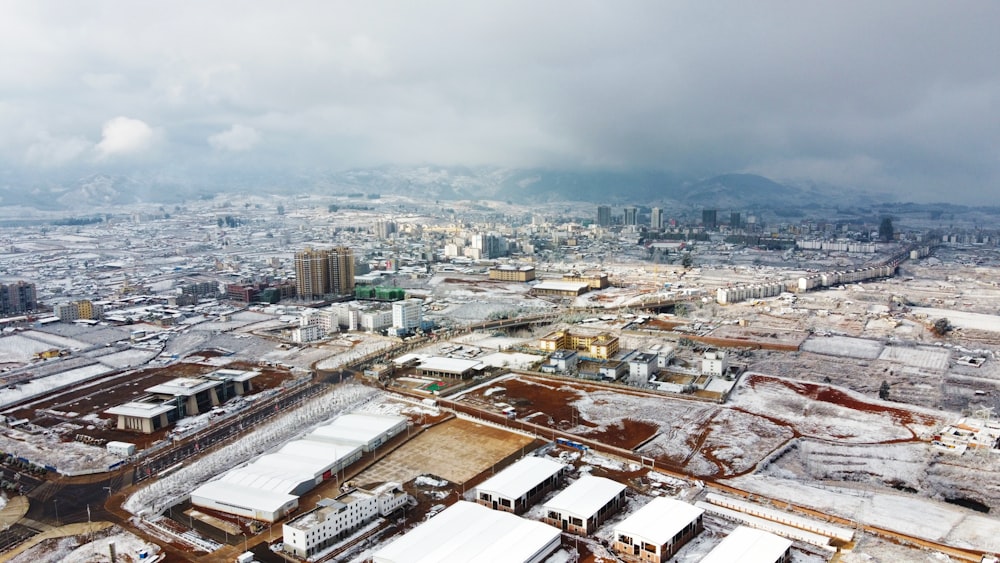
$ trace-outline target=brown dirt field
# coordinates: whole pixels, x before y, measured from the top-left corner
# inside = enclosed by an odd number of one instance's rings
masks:
[[[379,461],[373,466],[351,480],[361,486],[388,481],[407,482],[421,475],[434,475],[454,483],[464,483],[517,450],[528,446],[534,439],[519,434],[461,419],[453,419],[431,428]]]
[[[658,429],[656,425],[624,415],[618,424],[597,430],[597,424],[582,417],[571,403],[585,393],[606,389],[584,383],[549,380],[524,376],[516,376],[497,383],[494,387],[504,387],[506,391],[496,392],[487,397],[482,394],[485,389],[479,392],[466,394],[461,400],[482,408],[497,402],[506,402],[514,407],[519,419],[537,412],[545,413],[546,417],[536,416],[531,418],[530,422],[565,431],[578,426],[596,428],[591,431],[576,431],[575,434],[619,448],[632,449],[654,435]]]

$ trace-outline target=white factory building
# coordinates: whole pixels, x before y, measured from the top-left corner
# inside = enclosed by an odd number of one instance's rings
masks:
[[[316,508],[297,517],[283,525],[283,547],[285,551],[301,558],[308,558],[344,540],[357,530],[365,526],[379,516],[386,517],[403,507],[409,502],[410,496],[404,492],[400,484],[388,482],[373,490],[354,489],[343,494],[334,499],[321,499]]]
[[[272,523],[284,517],[298,507],[298,496],[247,487],[242,485],[217,480],[204,484],[191,493],[191,503],[196,506],[265,522]]]
[[[530,456],[523,458],[485,481],[476,488],[476,501],[480,504],[496,510],[521,514],[549,492],[556,489],[561,482],[565,465],[549,458]]]
[[[625,503],[625,485],[606,478],[585,474],[543,505],[543,521],[568,532],[580,535],[588,535],[597,529],[601,523],[620,509]]]
[[[702,559],[701,563],[731,563],[737,561],[741,563],[786,563],[791,560],[790,551],[792,541],[768,532],[744,526],[739,526]]]
[[[372,563],[541,563],[560,546],[561,534],[559,530],[546,524],[522,518],[513,514],[493,510],[471,502],[459,501],[374,554]]]
[[[306,439],[325,442],[360,445],[364,452],[370,452],[390,439],[406,430],[408,422],[407,418],[399,416],[385,415],[366,413],[350,413],[339,417],[329,424],[318,427],[312,432],[306,436]]]
[[[192,492],[191,499],[194,505],[223,512],[271,522],[282,517],[290,498],[296,501],[292,509],[297,508],[297,496],[304,494],[322,482],[333,479],[341,480],[340,472],[361,458],[364,451],[370,451],[405,429],[407,424],[405,417],[360,413],[344,414],[331,424],[319,427],[328,430],[326,435],[311,434],[302,439],[289,442],[273,452],[262,455],[246,465],[227,472],[217,479],[203,485]]]
[[[657,497],[630,515],[624,520],[614,527],[614,551],[620,555],[645,562],[662,563],[670,559],[689,541],[698,535],[703,529],[703,516],[704,510],[679,500]]]

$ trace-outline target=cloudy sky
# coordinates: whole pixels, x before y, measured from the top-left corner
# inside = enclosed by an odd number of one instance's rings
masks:
[[[55,2],[31,0],[0,3],[0,166],[41,176],[93,171],[178,170],[332,170],[388,164],[486,165],[572,169],[660,169],[701,176],[727,172],[754,172],[785,180],[808,180],[899,192],[904,199],[944,199],[944,193],[971,202],[1000,192],[1000,3],[994,1],[942,2],[904,0],[805,2],[599,1],[407,2]]]

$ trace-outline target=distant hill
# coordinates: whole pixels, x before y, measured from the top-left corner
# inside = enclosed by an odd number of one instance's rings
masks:
[[[417,196],[432,200],[490,200],[523,203],[558,201],[580,201],[613,204],[657,204],[672,203],[697,207],[741,208],[762,206],[797,207],[821,205],[872,204],[874,199],[861,192],[832,186],[792,186],[758,175],[733,173],[698,179],[660,171],[570,171],[546,169],[517,169],[493,167],[388,166],[335,172],[321,172],[165,175],[156,173],[123,175],[91,174],[79,178],[40,182],[35,180],[5,177],[0,188],[0,205],[21,205],[45,209],[74,209],[97,208],[142,202],[153,203],[171,203],[223,193],[251,192],[277,194],[311,193],[324,194],[373,193]]]

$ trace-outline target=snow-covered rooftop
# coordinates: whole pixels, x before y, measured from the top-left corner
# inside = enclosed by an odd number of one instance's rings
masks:
[[[293,495],[251,488],[245,486],[224,481],[218,480],[206,483],[200,486],[191,493],[192,502],[197,504],[206,500],[223,504],[227,504],[267,512],[278,512],[290,502],[297,502],[298,497]]]
[[[407,419],[401,416],[384,415],[367,413],[351,413],[340,416],[330,424],[318,427],[305,438],[317,440],[338,442],[346,444],[353,444],[366,445],[373,440],[391,431],[399,425],[405,423]]]
[[[564,513],[574,514],[584,519],[588,518],[625,489],[625,485],[606,478],[589,475],[584,475],[547,502],[544,506],[546,510],[554,510]]]
[[[442,512],[374,554],[372,563],[519,563],[541,560],[560,545],[561,533],[557,528],[536,521],[528,520],[506,512],[496,511],[474,503],[459,501]]]
[[[146,389],[147,392],[177,396],[191,396],[205,390],[221,384],[220,381],[211,380],[199,378],[194,378],[180,377]]]
[[[663,545],[702,514],[704,510],[682,501],[660,497],[656,497],[624,520],[614,528],[615,534],[622,533],[655,545]]]
[[[773,563],[778,560],[787,549],[792,545],[791,541],[771,533],[743,526],[739,526],[731,533],[703,559],[700,563],[730,563],[737,561],[744,563]]]
[[[478,367],[483,364],[478,360],[468,360],[457,358],[451,358],[436,356],[431,356],[422,359],[419,365],[419,369],[436,372],[453,373],[459,374]]]
[[[566,466],[548,458],[529,456],[518,461],[482,483],[477,487],[477,491],[487,491],[506,498],[516,499],[522,496],[543,481],[556,474]]]
[[[110,408],[105,411],[107,414],[129,416],[143,418],[152,418],[171,411],[177,408],[173,405],[164,403],[152,402],[135,402],[130,402]]]

